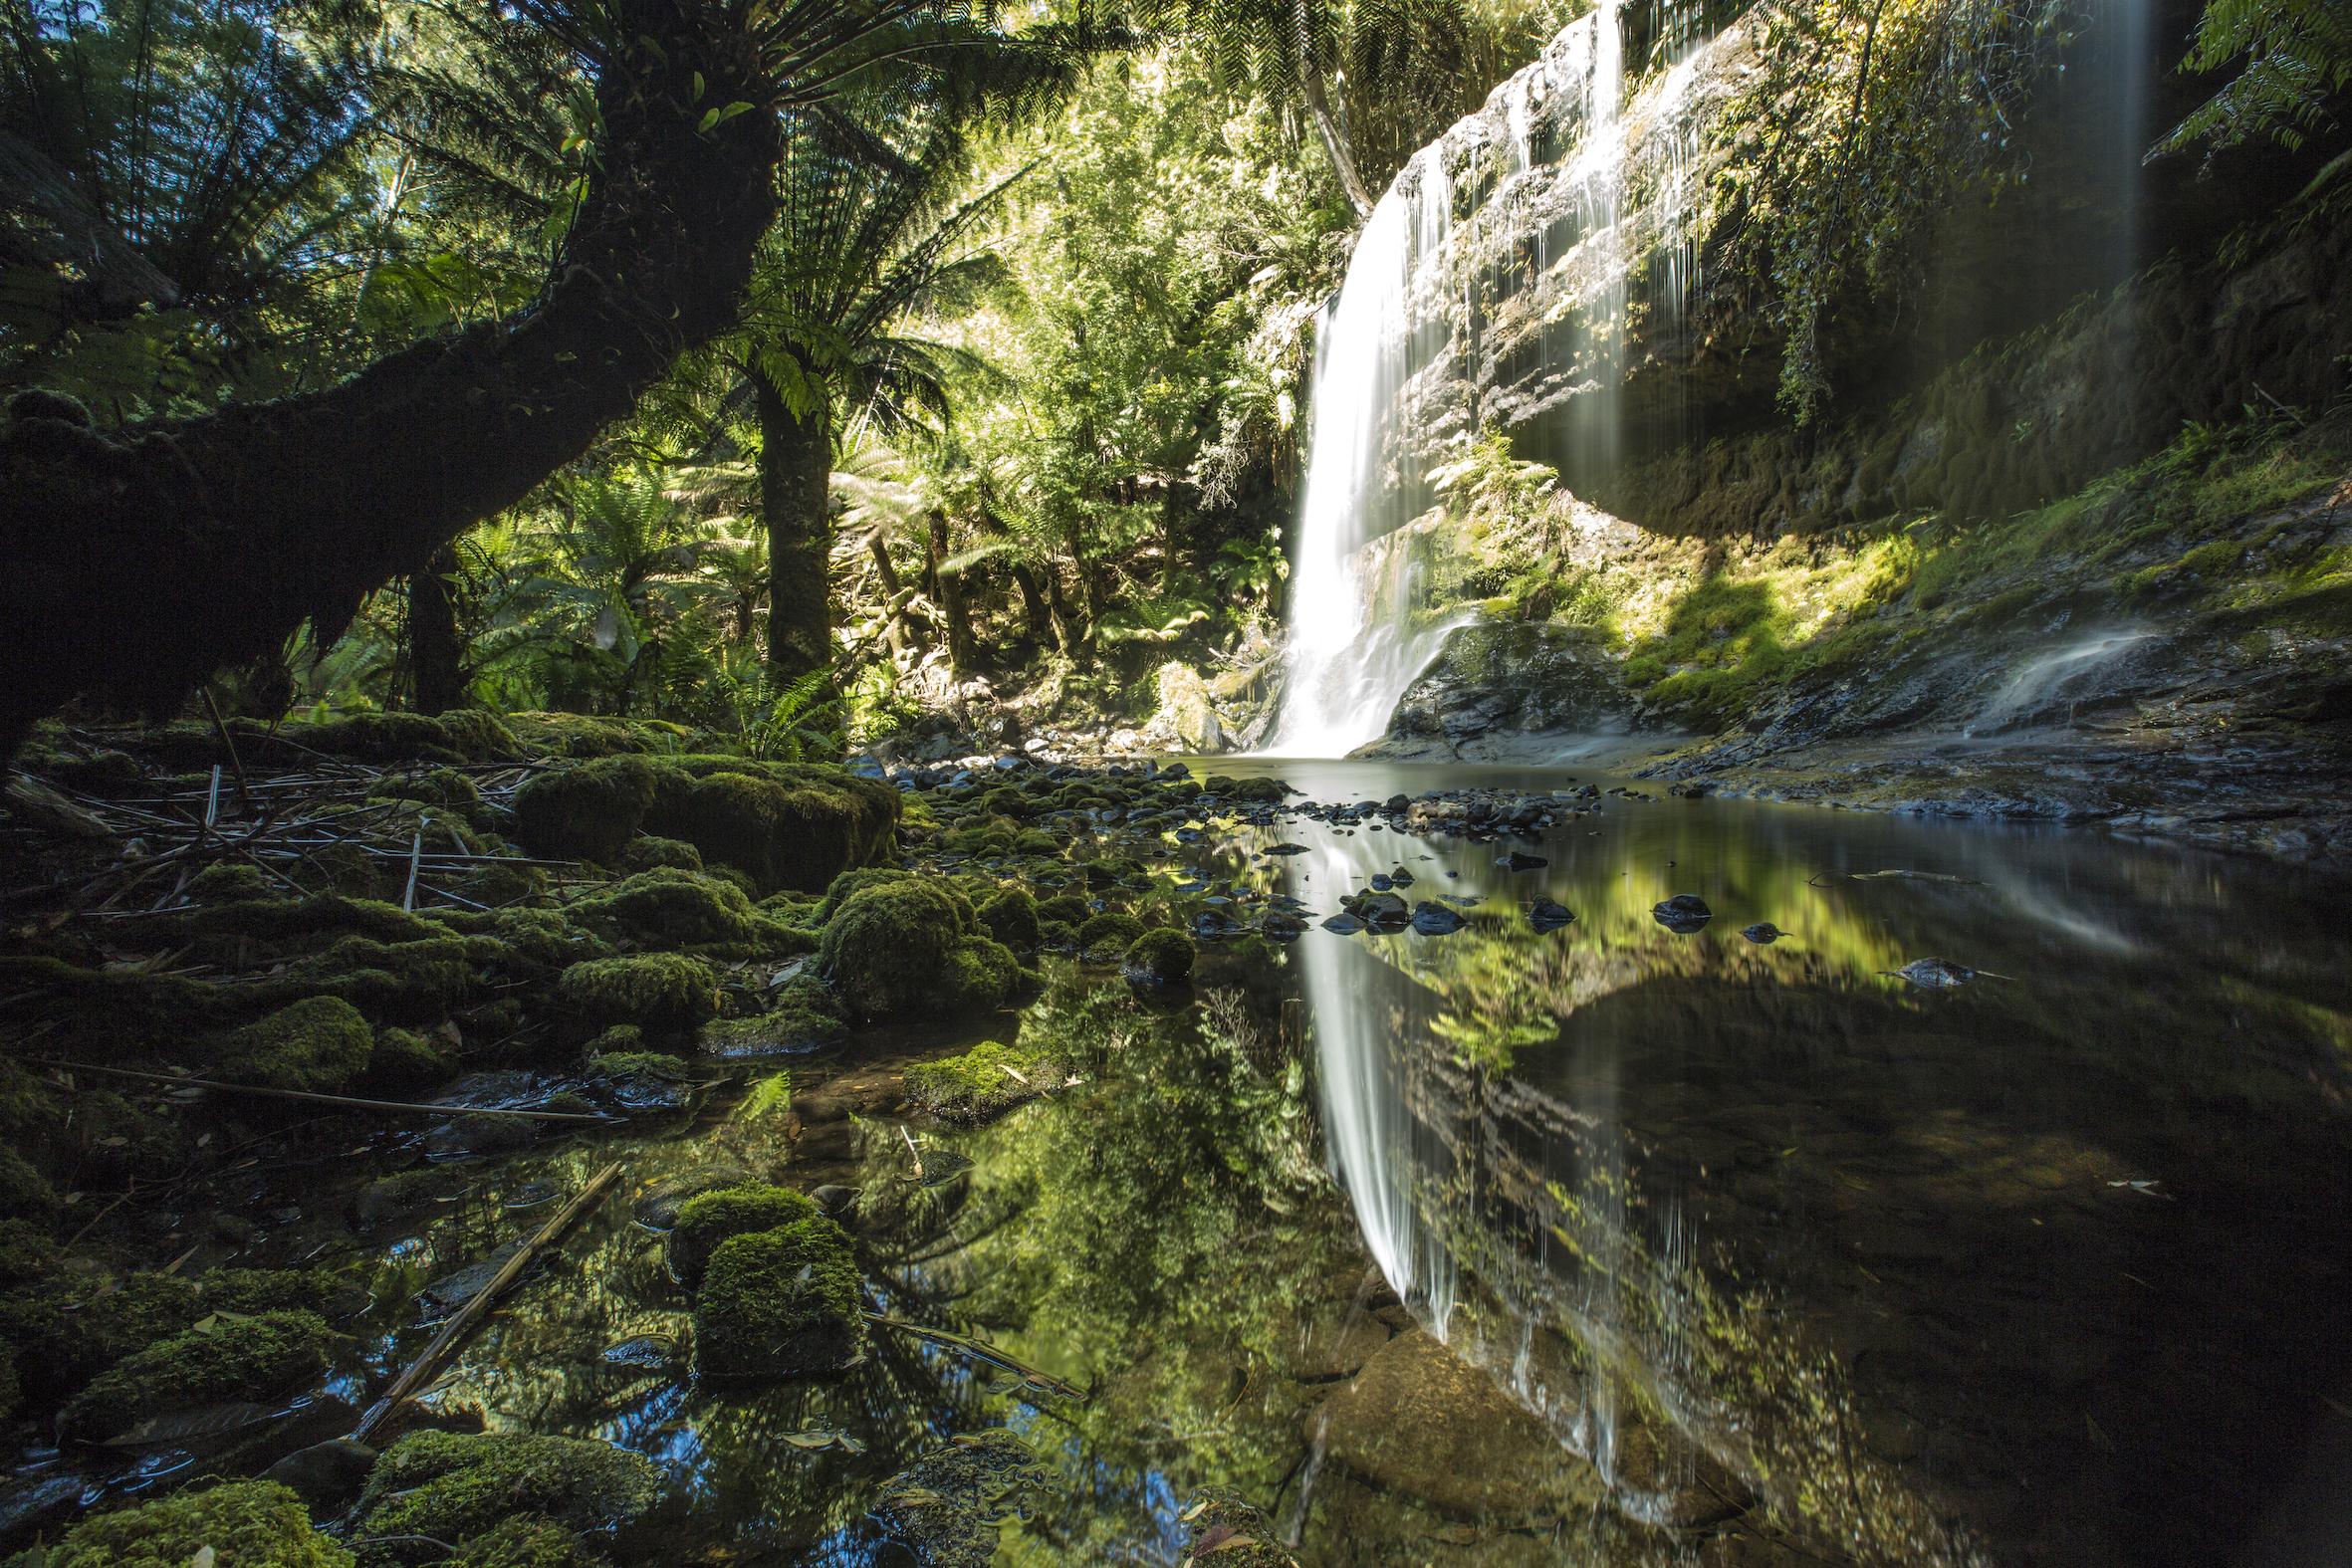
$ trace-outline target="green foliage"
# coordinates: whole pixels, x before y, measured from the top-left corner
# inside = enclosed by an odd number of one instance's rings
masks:
[[[2237,73],[2211,99],[2190,113],[2158,143],[2157,151],[2177,151],[2202,143],[2215,150],[2265,139],[2296,150],[2313,134],[2338,133],[2343,93],[2352,83],[2352,4],[2345,0],[2209,0],[2199,22],[2194,46],[2182,66],[2187,72],[2213,73],[2237,65]],[[2322,193],[2352,169],[2352,151],[2333,157],[2301,192],[2306,200]]]
[[[174,1495],[82,1521],[44,1558],[45,1568],[184,1568],[208,1549],[217,1568],[353,1568],[353,1554],[314,1529],[300,1498],[289,1488],[269,1481],[243,1481]]]

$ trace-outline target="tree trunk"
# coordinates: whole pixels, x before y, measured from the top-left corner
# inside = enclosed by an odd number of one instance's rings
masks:
[[[445,545],[435,554],[424,571],[410,574],[407,589],[407,619],[413,711],[434,717],[460,705],[463,699],[465,645],[459,635],[452,579],[460,569],[454,547]]]
[[[886,596],[895,596],[900,590],[902,585],[884,543],[878,533],[868,538],[868,549],[875,565]]]
[[[1087,622],[1084,616],[1069,604],[1059,570],[1051,569],[1048,579],[1049,608],[1057,639],[1062,654],[1073,661],[1078,658],[1087,630]]]
[[[935,508],[929,513],[929,567],[937,586],[936,599],[944,621],[951,668],[958,676],[971,672],[979,661],[959,572],[944,566],[949,553],[948,521],[944,512]]]
[[[1374,205],[1358,171],[1345,125],[1333,112],[1327,101],[1321,78],[1321,69],[1314,55],[1306,0],[1293,0],[1297,68],[1307,108],[1343,190],[1355,212],[1359,225],[1370,217]]]
[[[609,36],[635,41],[600,67],[595,96],[605,128],[596,171],[540,302],[526,314],[415,344],[323,392],[99,432],[66,418],[24,416],[0,424],[0,757],[12,754],[36,719],[84,691],[166,712],[216,668],[273,653],[307,618],[324,646],[342,635],[367,593],[425,564],[456,534],[524,497],[551,472],[581,456],[686,350],[732,326],[759,238],[774,220],[779,131],[773,112],[746,112],[699,132],[694,78],[704,78],[701,101],[769,103],[774,93],[754,43],[729,9],[662,0],[612,0]]]
[[[1026,634],[1036,644],[1043,646],[1054,640],[1048,603],[1034,570],[1028,564],[1016,561],[1011,566],[1011,572],[1020,592],[1023,603]]]
[[[768,634],[768,663],[772,681],[781,687],[830,665],[833,656],[828,573],[834,533],[829,488],[832,455],[829,398],[821,392],[819,405],[806,414],[794,414],[773,382],[755,367],[753,372],[762,445],[757,467],[771,565]],[[806,385],[820,386],[815,376],[804,374]]]

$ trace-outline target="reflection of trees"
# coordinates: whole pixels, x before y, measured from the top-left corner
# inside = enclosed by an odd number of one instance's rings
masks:
[[[1445,940],[1363,943],[1391,972],[1362,1005],[1391,1019],[1395,1091],[1413,1122],[1412,1206],[1468,1276],[1450,1334],[1570,1444],[1613,1472],[1634,1510],[1668,1506],[1676,1478],[1620,1459],[1677,1434],[1687,1486],[1706,1452],[1748,1478],[1809,1550],[1869,1562],[1967,1561],[1973,1536],[2009,1557],[2088,1540],[2118,1560],[2226,1561],[2317,1412],[2307,1386],[2352,1340],[2307,1287],[2309,1258],[2340,1259],[2352,1207],[2335,1172],[2345,1128],[2341,952],[2298,927],[2273,878],[2187,857],[2130,856],[2022,837],[1976,844],[1986,886],[1806,879],[1727,850],[1715,926],[1679,939],[1648,920],[1649,889],[1551,886],[1583,918],[1554,937],[1491,918]],[[2019,978],[1936,996],[1882,980],[1874,972],[1933,953]],[[1744,943],[1728,910],[1799,933],[1770,948]]]

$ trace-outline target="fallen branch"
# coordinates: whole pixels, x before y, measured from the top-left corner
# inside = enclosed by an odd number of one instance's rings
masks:
[[[392,1413],[419,1390],[433,1381],[487,1316],[490,1308],[521,1276],[540,1252],[555,1244],[610,1192],[620,1179],[622,1167],[617,1161],[600,1172],[578,1197],[527,1241],[487,1284],[477,1291],[417,1358],[362,1417],[350,1439],[364,1444]]]
[[[865,1311],[861,1314],[867,1321],[946,1347],[1021,1375],[1026,1382],[1044,1391],[1080,1401],[1087,1397],[1084,1392],[1066,1381],[1027,1365],[1003,1351],[985,1342],[949,1332],[911,1323],[883,1313]]]
[[[399,1102],[237,1084],[200,1078],[89,1064],[26,1057],[17,1059],[30,1065],[142,1079],[171,1085],[296,1100],[361,1109],[418,1112],[440,1116],[480,1115],[604,1124],[615,1119],[598,1114],[570,1113]]]

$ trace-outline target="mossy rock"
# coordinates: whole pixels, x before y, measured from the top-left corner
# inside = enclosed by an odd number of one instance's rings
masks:
[[[826,888],[823,899],[816,909],[810,923],[821,926],[828,923],[841,906],[857,893],[868,887],[888,882],[898,882],[913,879],[914,873],[895,867],[869,867],[846,872],[835,878]]]
[[[489,1531],[460,1543],[455,1554],[442,1560],[442,1568],[605,1568],[605,1559],[590,1553],[574,1533],[549,1520],[540,1518],[513,1517]]]
[[[820,959],[848,1005],[862,1014],[927,1013],[951,1007],[994,1006],[1003,996],[977,1001],[975,987],[984,992],[989,976],[1004,968],[989,955],[965,950],[976,918],[962,895],[931,880],[900,878],[864,887],[843,903],[824,928]]]
[[[1191,974],[1197,955],[1195,945],[1184,932],[1166,928],[1147,930],[1128,947],[1122,962],[1123,973],[1129,978],[1154,984],[1169,984],[1183,980]]]
[[[474,821],[473,812],[484,804],[479,788],[469,777],[452,769],[442,768],[421,776],[388,776],[371,784],[366,792],[369,797],[380,799],[402,799],[453,808],[467,814],[468,821]]]
[[[409,1090],[439,1083],[454,1069],[455,1052],[440,1035],[389,1026],[376,1033],[365,1077],[370,1088]]]
[[[1038,978],[1022,966],[1018,957],[1010,949],[988,937],[974,935],[960,940],[947,953],[939,979],[937,1009],[961,1014],[991,1010],[1034,989]]]
[[[326,1324],[308,1311],[285,1311],[253,1317],[222,1316],[140,1350],[98,1377],[59,1412],[57,1428],[60,1438],[99,1443],[123,1435],[147,1419],[231,1401],[286,1394],[327,1370],[332,1336]]]
[[[533,756],[590,759],[647,753],[670,754],[681,752],[693,733],[684,727],[664,721],[611,719],[557,712],[524,712],[506,715],[503,723],[520,747]]]
[[[300,1498],[289,1488],[270,1481],[241,1481],[179,1494],[81,1521],[41,1560],[47,1568],[185,1568],[208,1548],[214,1568],[352,1568],[356,1560],[349,1550],[316,1530]]]
[[[69,787],[85,793],[106,794],[119,793],[143,787],[147,779],[145,771],[135,758],[120,750],[101,749],[86,756],[72,755],[61,757],[49,764],[46,771]]]
[[[1041,921],[1058,922],[1073,927],[1081,925],[1093,915],[1085,900],[1074,895],[1064,894],[1038,902],[1038,911]]]
[[[0,1286],[11,1287],[51,1276],[59,1266],[60,1254],[55,1242],[44,1231],[26,1220],[12,1218],[0,1221]]]
[[[1043,830],[1033,828],[1022,831],[1014,840],[1013,847],[1016,853],[1028,855],[1054,855],[1059,851],[1060,844],[1052,834]]]
[[[314,997],[291,1005],[230,1034],[220,1046],[220,1060],[208,1072],[224,1081],[301,1092],[335,1092],[369,1070],[376,1035],[364,1016],[348,1002],[335,997]]]
[[[578,963],[613,957],[612,946],[589,930],[571,924],[563,913],[554,910],[520,909],[497,912],[491,933],[510,950],[510,968],[516,956],[547,974]]]
[[[285,887],[252,864],[220,861],[206,867],[190,879],[186,891],[191,899],[206,906],[275,900],[285,897]]]
[[[651,1031],[683,1033],[717,1016],[720,999],[710,971],[697,961],[679,954],[641,954],[576,964],[565,970],[556,985],[559,1008],[578,1034],[588,1038],[616,1023],[631,1023]]]
[[[1089,919],[1075,929],[1079,949],[1089,957],[1105,960],[1122,958],[1126,952],[1144,933],[1145,929],[1141,922],[1132,916],[1106,911]]]
[[[1015,951],[1036,951],[1042,940],[1039,906],[1033,896],[1023,889],[1010,889],[977,906],[978,919],[996,941]]]
[[[575,859],[609,865],[619,862],[664,784],[682,783],[684,776],[640,756],[611,756],[535,776],[516,790],[514,798],[515,836],[534,857]]]
[[[56,1404],[112,1366],[217,1312],[252,1315],[289,1311],[325,1312],[345,1293],[334,1277],[319,1271],[216,1269],[191,1280],[152,1272],[127,1275],[115,1287],[79,1300],[50,1281],[0,1293],[0,1337],[21,1348],[20,1374],[35,1404]]]
[[[996,1041],[984,1041],[963,1055],[907,1066],[903,1079],[909,1097],[943,1120],[966,1123],[985,1121],[1060,1086],[1069,1074],[1068,1062],[1052,1049],[1031,1049]]]
[[[1286,791],[1278,781],[1265,778],[1255,778],[1236,782],[1228,781],[1226,788],[1214,789],[1221,797],[1261,803],[1281,804],[1286,797]],[[1213,787],[1218,781],[1210,781]]]
[[[361,1542],[362,1561],[371,1564],[420,1563],[447,1555],[434,1541],[456,1542],[491,1533],[515,1517],[546,1519],[573,1531],[607,1530],[646,1511],[662,1493],[662,1471],[643,1456],[595,1441],[506,1433],[456,1434],[425,1430],[403,1438],[381,1456],[353,1511],[353,1538]]]
[[[61,1206],[61,1200],[45,1176],[12,1147],[0,1143],[0,1218],[42,1223],[53,1217]]]
[[[1049,920],[1041,923],[1041,950],[1059,953],[1076,952],[1078,945],[1075,928],[1068,923],[1057,920]]]
[[[690,1289],[699,1286],[714,1250],[732,1236],[774,1231],[817,1216],[816,1205],[803,1194],[772,1186],[745,1186],[707,1193],[688,1201],[681,1209],[665,1242],[665,1257],[672,1276]]]
[[[738,885],[697,871],[664,866],[634,874],[592,898],[580,901],[568,914],[574,922],[609,920],[638,941],[687,946],[749,943],[762,926],[751,903]]]
[[[720,1060],[750,1060],[768,1056],[803,1054],[835,1044],[847,1036],[847,1026],[837,1017],[802,1005],[788,1003],[755,1017],[717,1020],[704,1024],[697,1034],[697,1049]]]
[[[692,844],[679,840],[645,834],[631,841],[620,857],[621,869],[641,871],[664,867],[693,871],[704,870],[704,862],[700,851]]]
[[[750,875],[761,897],[782,889],[817,890],[846,871],[875,864],[892,856],[899,803],[896,789],[830,767],[733,764],[747,771],[714,772],[687,783],[684,771],[672,770],[645,824],[648,830],[695,844],[707,862],[723,863]]]
[[[702,1375],[723,1378],[825,1376],[843,1370],[857,1358],[864,1328],[858,1309],[858,1278],[846,1234],[830,1220],[811,1218],[768,1232],[730,1236],[718,1244],[709,1257],[695,1304],[696,1367]]]

